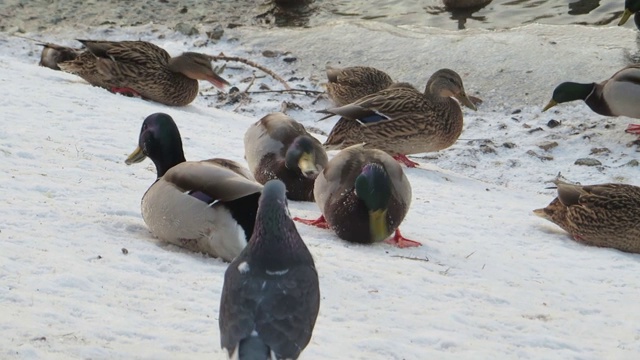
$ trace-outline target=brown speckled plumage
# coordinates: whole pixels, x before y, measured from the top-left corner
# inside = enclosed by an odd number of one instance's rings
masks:
[[[76,49],[59,45],[47,43],[37,44],[44,47],[41,53],[41,59],[39,63],[40,66],[46,67],[50,68],[54,70],[61,70],[58,65],[59,63],[76,59],[84,50],[82,49]]]
[[[640,187],[623,184],[604,184],[583,186],[556,181],[558,196],[547,207],[534,210],[535,214],[556,224],[566,231],[578,242],[594,246],[614,248],[625,252],[640,253]]]
[[[450,97],[455,97],[468,107],[474,109],[475,107],[466,95],[460,76],[450,69],[442,69],[433,74],[427,84],[424,94],[409,86],[395,86],[365,97],[352,104],[322,111],[331,115],[340,115],[341,119],[336,123],[324,145],[329,149],[339,149],[356,144],[364,143],[366,147],[380,149],[392,155],[403,155],[436,151],[449,147],[458,139],[462,130],[463,122],[463,115],[458,103]],[[381,116],[385,119],[367,123],[367,119]]]
[[[356,101],[363,97],[385,89],[393,84],[393,80],[389,75],[382,71],[372,67],[360,66],[353,66],[355,67],[337,68],[327,67],[326,72],[328,81],[325,85],[327,90],[327,94],[336,106],[342,106]]]
[[[194,100],[198,93],[198,80],[208,80],[218,87],[222,87],[228,83],[214,72],[211,66],[211,60],[207,55],[195,53],[185,53],[173,58],[163,49],[151,43],[140,41],[122,41],[120,42],[79,40],[88,48],[74,59],[56,64],[64,71],[75,74],[81,77],[91,84],[116,92],[120,89],[128,89],[132,90],[143,98],[172,106],[185,106]]]

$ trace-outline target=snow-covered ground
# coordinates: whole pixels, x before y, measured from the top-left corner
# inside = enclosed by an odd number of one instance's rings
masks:
[[[174,54],[189,50],[251,58],[289,79],[292,87],[320,90],[325,63],[342,66],[368,64],[388,71],[394,78],[423,87],[430,73],[445,66],[460,72],[468,92],[485,100],[476,113],[465,110],[465,131],[452,148],[420,158],[421,168],[406,170],[415,196],[409,213],[400,228],[405,236],[423,242],[421,248],[398,249],[385,244],[362,246],[346,243],[327,230],[297,225],[315,259],[321,282],[321,307],[313,338],[301,357],[308,359],[632,359],[640,358],[640,312],[638,308],[640,256],[576,244],[558,227],[532,215],[531,210],[547,205],[555,195],[546,182],[561,172],[567,179],[584,183],[621,182],[638,184],[636,137],[622,131],[632,119],[602,117],[591,113],[583,103],[564,104],[547,113],[539,113],[556,85],[563,80],[596,81],[606,79],[637,51],[633,29],[534,25],[511,30],[450,32],[427,28],[398,28],[368,24],[333,24],[313,29],[231,29],[218,44],[178,35],[159,26],[113,29],[70,29],[26,36],[72,46],[74,38],[151,40]],[[90,86],[75,76],[38,67],[39,47],[25,39],[0,33],[0,83],[4,91],[0,101],[0,219],[0,359],[208,359],[225,357],[220,348],[217,319],[225,262],[157,242],[148,231],[140,215],[140,198],[156,176],[151,162],[127,167],[123,159],[135,148],[142,119],[153,112],[166,112],[175,119],[182,133],[187,160],[221,157],[243,162],[242,137],[248,126],[265,114],[280,110],[284,101],[291,103],[287,112],[319,133],[328,132],[336,119],[317,123],[315,110],[329,106],[328,101],[303,94],[251,93],[235,103],[202,82],[202,95],[188,107],[174,108],[112,94]],[[231,62],[222,74],[242,91],[248,87],[253,69]],[[320,215],[315,203],[290,202],[291,215],[309,217]],[[249,91],[283,88],[258,71]],[[578,158],[598,159],[600,166],[574,165]],[[263,57],[264,50],[283,53],[275,57]],[[552,118],[562,123],[553,129],[546,125]]]

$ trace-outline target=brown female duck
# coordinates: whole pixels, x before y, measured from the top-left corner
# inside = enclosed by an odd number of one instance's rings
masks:
[[[463,116],[460,106],[453,96],[464,105],[475,110],[475,106],[466,94],[460,76],[451,69],[441,69],[434,73],[428,81],[424,94],[409,86],[394,86],[363,98],[353,103],[341,107],[324,110],[319,112],[329,114],[326,118],[336,115],[342,116],[332,130],[324,144],[327,149],[341,149],[351,145],[364,143],[366,147],[381,149],[409,167],[414,167],[418,164],[408,159],[407,154],[438,151],[450,147],[458,138],[463,128]]]
[[[172,58],[165,50],[151,43],[142,41],[103,41],[79,40],[87,49],[71,60],[56,63],[61,70],[78,75],[94,86],[98,86],[113,92],[137,96],[171,106],[185,106],[194,100],[198,93],[198,80],[207,80],[217,87],[222,88],[229,83],[214,72],[211,63],[211,58],[207,55],[191,52],[187,52]],[[52,46],[46,45],[44,50],[51,51]]]
[[[624,184],[617,184],[613,183],[583,186],[571,184],[556,180],[558,195],[547,207],[534,210],[535,214],[556,224],[566,231],[578,242],[594,246],[614,248],[625,252],[640,253],[640,187]]]
[[[372,67],[362,66],[353,66],[355,67],[339,68],[327,67],[326,70],[328,81],[325,85],[329,97],[336,106],[343,106],[354,102],[365,96],[372,94],[385,89],[393,84],[393,80],[389,75],[382,71]]]

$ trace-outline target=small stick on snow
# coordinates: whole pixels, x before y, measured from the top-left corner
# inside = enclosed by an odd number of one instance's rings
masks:
[[[259,69],[271,76],[275,79],[280,82],[284,85],[285,89],[290,90],[291,88],[286,81],[269,69],[250,60],[238,57],[228,56],[221,54],[216,56],[208,55],[212,61],[219,61],[217,60],[226,61],[233,61],[240,62]]]

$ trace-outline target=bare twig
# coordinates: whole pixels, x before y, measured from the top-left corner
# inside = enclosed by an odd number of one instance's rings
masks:
[[[264,90],[247,92],[251,94],[266,93],[282,93],[299,92],[309,94],[321,94],[325,92],[323,92],[314,90],[298,89],[287,89],[283,90]]]
[[[256,79],[256,76],[254,75],[251,80],[249,84],[243,92],[243,93],[247,93],[248,91],[254,83]]]
[[[233,61],[240,62],[259,69],[268,74],[278,81],[284,85],[285,89],[290,90],[291,88],[286,81],[269,69],[250,60],[238,57],[228,56],[221,54],[216,56],[208,55],[212,61],[219,61],[217,60],[226,61]]]
[[[411,260],[418,261],[428,262],[429,260],[429,259],[425,257],[426,258],[411,257],[399,255],[394,255],[390,256],[393,257],[405,259]]]

